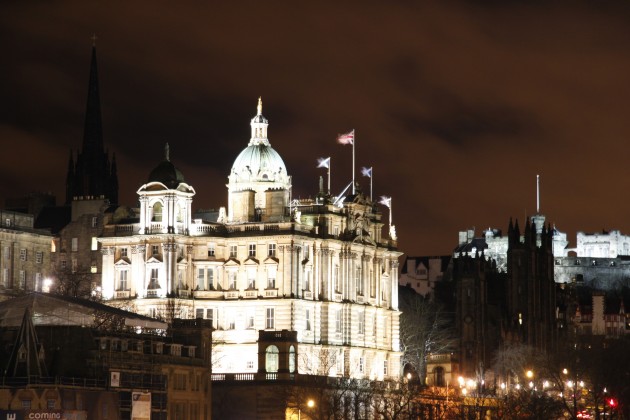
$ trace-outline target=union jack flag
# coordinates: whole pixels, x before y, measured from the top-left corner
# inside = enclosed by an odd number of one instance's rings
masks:
[[[340,144],[347,145],[349,144],[352,145],[354,141],[354,129],[347,133],[338,135],[337,140]]]

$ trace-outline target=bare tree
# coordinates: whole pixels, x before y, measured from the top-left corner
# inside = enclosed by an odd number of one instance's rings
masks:
[[[98,299],[98,295],[96,292],[96,285],[92,282],[93,275],[89,270],[82,266],[74,270],[67,267],[56,269],[53,274],[54,280],[51,287],[51,292],[59,295],[89,299]]]
[[[402,366],[412,366],[419,376],[420,382],[424,383],[426,376],[427,357],[431,354],[442,354],[451,352],[455,347],[456,342],[451,320],[440,304],[432,302],[418,294],[401,293],[400,308],[402,312],[400,320],[400,335],[403,355],[402,360]]]

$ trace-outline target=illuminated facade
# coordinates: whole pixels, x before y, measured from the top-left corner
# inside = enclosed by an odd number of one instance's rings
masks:
[[[211,320],[214,329],[213,374],[278,372],[278,359],[273,357],[273,346],[269,346],[270,357],[259,358],[258,343],[259,331],[295,331],[297,354],[286,372],[379,379],[399,377],[398,256],[395,240],[381,237],[383,225],[377,205],[360,192],[346,197],[343,207],[333,204],[333,198],[320,191],[315,200],[290,201],[291,178],[281,157],[271,146],[267,137],[268,120],[262,115],[262,105],[259,100],[257,115],[251,120],[251,140],[236,159],[228,177],[228,207],[219,212],[218,220],[210,221],[192,218],[192,201],[196,192],[171,162],[168,146],[163,160],[151,173],[147,182],[138,191],[140,203],[139,218],[133,222],[106,225],[100,241],[103,261],[102,288],[103,298],[114,304],[125,304],[146,315],[167,317],[174,312],[182,318],[203,318]]]

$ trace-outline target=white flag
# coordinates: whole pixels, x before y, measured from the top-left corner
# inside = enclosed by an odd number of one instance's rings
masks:
[[[381,196],[379,203],[382,204],[388,207],[389,208],[391,208],[391,197],[383,196]]]
[[[320,168],[329,168],[330,166],[330,157],[326,158],[318,158],[318,163],[317,167]]]
[[[362,175],[368,177],[372,178],[372,167],[368,168],[364,167],[362,169]]]

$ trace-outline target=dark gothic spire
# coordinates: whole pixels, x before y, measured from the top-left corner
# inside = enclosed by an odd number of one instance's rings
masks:
[[[108,154],[104,149],[102,127],[100,99],[96,55],[96,49],[93,44],[92,52],[85,117],[82,149],[77,153],[73,168],[68,168],[66,204],[70,204],[74,197],[107,198],[112,205],[117,203],[118,195],[118,184],[115,164],[110,164]]]
[[[98,159],[103,153],[103,145],[102,126],[100,101],[97,66],[96,53],[96,49],[93,45],[90,72],[86,109],[82,153],[89,159]]]
[[[21,326],[15,341],[7,364],[3,373],[5,377],[24,377],[39,376],[37,377],[47,376],[47,371],[44,362],[44,357],[43,348],[39,342],[32,322],[30,310],[26,307]]]

